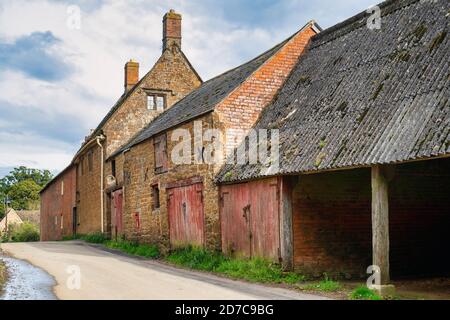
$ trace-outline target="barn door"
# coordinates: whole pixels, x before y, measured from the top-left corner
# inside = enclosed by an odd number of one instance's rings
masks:
[[[251,250],[251,231],[250,227],[251,217],[251,207],[249,201],[249,189],[247,183],[228,186],[223,186],[221,189],[220,199],[222,244],[222,248],[223,252],[229,255],[233,255],[243,257],[249,257],[252,255]]]
[[[112,199],[111,197],[112,202],[111,209],[111,223],[113,227],[112,233],[113,232],[115,236],[116,236],[123,233],[123,193],[122,189],[121,189],[112,193]]]
[[[276,179],[266,179],[252,182],[251,183],[250,202],[252,215],[251,220],[252,244],[252,255],[276,260],[280,257],[279,247],[280,249],[279,216],[278,184]]]
[[[279,217],[278,182],[276,178],[262,180],[230,185],[225,185],[221,187],[220,196],[220,212],[222,239],[222,248],[223,252],[229,255],[234,255],[248,257],[262,257],[273,260],[278,261],[280,254],[279,250],[280,246]]]
[[[194,184],[168,189],[168,205],[169,223],[170,241],[172,246],[177,247],[189,245],[203,246],[204,242],[204,224],[203,201],[203,187],[202,183],[196,183]]]

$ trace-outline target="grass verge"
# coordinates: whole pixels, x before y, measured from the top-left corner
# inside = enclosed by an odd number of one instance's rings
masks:
[[[128,254],[149,258],[155,259],[160,257],[159,248],[155,245],[148,245],[135,243],[127,241],[106,241],[102,243],[106,246],[106,247],[124,252]]]
[[[284,272],[280,265],[260,258],[248,259],[238,259],[226,257],[222,254],[217,252],[213,252],[200,248],[190,246],[185,248],[181,248],[173,251],[165,257],[161,256],[158,246],[141,244],[123,240],[117,241],[107,240],[102,234],[81,235],[76,237],[64,238],[64,240],[69,240],[80,239],[92,243],[101,244],[109,248],[118,250],[130,254],[150,258],[162,258],[166,261],[176,265],[196,270],[213,272],[225,275],[231,278],[246,280],[251,282],[270,283],[296,284],[305,280],[304,276],[300,274],[292,272]]]
[[[103,234],[99,233],[92,233],[94,234],[82,235],[77,235],[63,238],[63,241],[73,240],[80,239],[90,243],[101,244],[109,248],[121,251],[128,254],[133,255],[149,258],[160,258],[160,252],[158,246],[152,245],[140,244],[136,242],[127,241],[123,240],[108,240]]]
[[[360,286],[353,290],[349,298],[352,300],[383,300],[382,297],[377,294],[372,290],[371,290],[365,286]]]
[[[2,293],[4,285],[5,285],[7,278],[7,272],[5,262],[4,264],[3,260],[0,260],[0,294]]]
[[[300,288],[300,289],[307,290],[315,291],[328,292],[334,292],[339,291],[342,287],[342,286],[339,282],[326,278],[317,283],[307,285]]]
[[[173,251],[165,259],[174,264],[193,269],[214,272],[226,275],[232,278],[246,280],[251,282],[272,283],[277,283],[294,284],[304,280],[304,276],[293,272],[283,272],[281,266],[260,258],[248,259],[237,259],[225,257],[221,254],[199,248],[191,247],[187,247]]]

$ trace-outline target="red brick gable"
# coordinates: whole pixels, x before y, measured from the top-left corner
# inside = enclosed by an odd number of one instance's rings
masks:
[[[246,131],[253,127],[258,119],[263,108],[272,101],[292,70],[299,58],[305,50],[311,38],[319,32],[314,22],[311,22],[296,34],[277,52],[261,66],[216,107],[215,111],[226,128],[239,129]],[[232,145],[227,146],[227,149],[236,146],[237,141]]]

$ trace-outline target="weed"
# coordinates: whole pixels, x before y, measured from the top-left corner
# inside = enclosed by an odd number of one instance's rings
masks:
[[[325,272],[324,277],[324,279],[319,282],[315,284],[305,285],[307,286],[302,287],[302,289],[311,290],[322,291],[329,292],[333,292],[338,291],[342,287],[340,283],[329,278],[327,274]]]
[[[382,300],[382,297],[377,294],[372,290],[371,290],[365,286],[361,286],[355,289],[354,289],[350,295],[350,299],[353,300]]]
[[[157,258],[161,255],[159,249],[157,245],[152,245],[140,244],[128,241],[121,240],[119,241],[108,241],[104,242],[104,245],[109,248],[114,249],[133,255],[140,256],[148,258]]]
[[[171,253],[167,258],[169,262],[194,269],[220,273],[236,279],[243,279],[252,282],[275,283],[282,283],[293,284],[304,280],[304,276],[293,272],[283,272],[281,266],[261,258],[245,259],[238,259],[226,257],[217,252],[212,252],[204,249],[193,247],[178,249]]]

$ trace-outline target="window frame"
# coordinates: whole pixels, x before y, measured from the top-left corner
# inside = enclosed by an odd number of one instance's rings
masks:
[[[163,112],[167,109],[167,95],[163,93],[149,92],[147,92],[147,96],[146,107],[148,111],[152,111]],[[158,110],[158,98],[162,98],[163,102],[162,110]],[[149,98],[152,97],[153,99],[153,104],[152,108],[149,108]]]
[[[116,160],[114,159],[112,160],[111,161],[111,175],[114,177],[116,177]]]
[[[152,210],[156,210],[160,209],[161,205],[160,196],[160,189],[158,183],[151,185],[152,207]]]

